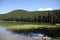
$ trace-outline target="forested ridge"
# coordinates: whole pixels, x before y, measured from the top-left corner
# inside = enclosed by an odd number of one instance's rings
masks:
[[[45,23],[60,23],[60,9],[56,10],[48,11],[32,11],[20,10],[14,10],[5,14],[0,14],[0,20],[7,21],[19,21],[28,22],[32,22]]]

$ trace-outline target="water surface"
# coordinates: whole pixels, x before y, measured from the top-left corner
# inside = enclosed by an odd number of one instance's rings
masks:
[[[36,39],[37,37],[40,38],[38,37],[39,35],[36,35],[36,33],[31,33],[31,35],[29,34],[30,36],[25,36],[25,35],[23,35],[24,33],[22,34],[21,32],[20,34],[17,34],[10,31],[8,30],[5,27],[2,26],[0,26],[0,40],[38,40]],[[43,36],[43,34],[41,34],[40,36]],[[21,34],[22,34],[22,35]],[[40,40],[40,39],[39,39]]]

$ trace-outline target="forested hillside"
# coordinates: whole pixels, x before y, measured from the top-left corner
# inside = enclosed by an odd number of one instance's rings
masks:
[[[56,10],[48,11],[32,11],[20,10],[14,10],[5,14],[0,14],[0,20],[7,21],[19,21],[28,22],[32,22],[45,23],[60,23],[60,9]]]

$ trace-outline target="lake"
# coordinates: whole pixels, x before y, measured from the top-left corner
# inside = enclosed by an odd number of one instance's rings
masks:
[[[34,33],[32,32],[26,35],[23,33],[18,34],[8,30],[3,26],[0,26],[0,40],[35,40],[39,39],[37,40],[43,39],[41,40],[46,39],[50,39],[48,40],[52,39],[46,35],[42,34]]]

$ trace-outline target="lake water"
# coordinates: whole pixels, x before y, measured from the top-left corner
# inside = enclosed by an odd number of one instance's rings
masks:
[[[35,40],[39,39],[40,40],[39,38],[43,38],[41,37],[46,38],[50,38],[47,36],[44,37],[44,34],[40,34],[36,33],[38,34],[31,32],[30,34],[26,35],[24,35],[24,33],[17,34],[10,31],[5,28],[6,27],[0,26],[0,40]]]

